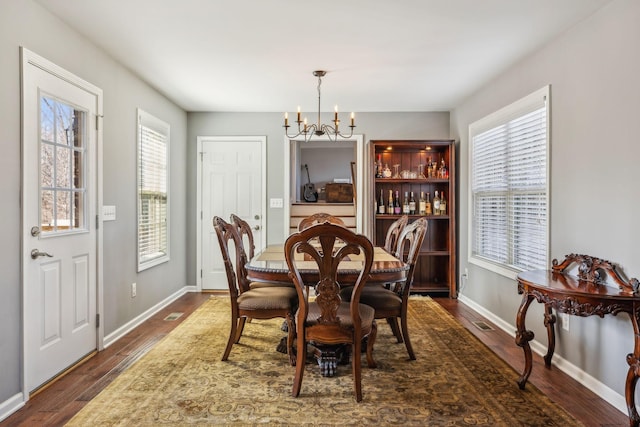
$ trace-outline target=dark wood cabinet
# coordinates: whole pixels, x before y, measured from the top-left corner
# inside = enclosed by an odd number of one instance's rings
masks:
[[[408,215],[410,222],[422,216],[426,216],[428,221],[427,233],[421,248],[414,276],[412,292],[445,294],[453,298],[457,298],[456,251],[456,223],[455,144],[453,140],[371,140],[371,146],[373,161],[371,175],[374,182],[371,186],[371,200],[375,202],[373,224],[374,244],[383,247],[388,227],[404,213],[379,213],[377,207],[381,194],[387,207],[389,192],[399,195],[401,207],[405,194],[413,193],[416,204],[416,213]],[[446,203],[446,212],[437,215],[433,213],[429,215],[419,214],[419,201],[421,193],[428,194],[432,206],[436,190]],[[376,177],[377,164],[379,161],[387,173],[382,177]],[[436,163],[436,172],[430,175],[427,170],[429,162]],[[443,162],[446,169],[446,175],[442,176],[438,171]]]

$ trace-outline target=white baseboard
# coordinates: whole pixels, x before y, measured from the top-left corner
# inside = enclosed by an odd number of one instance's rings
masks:
[[[567,360],[554,353],[552,360],[552,365],[568,375],[593,392],[624,414],[627,414],[626,400],[624,396],[616,392],[612,389]],[[492,313],[472,300],[461,294],[458,297],[458,301],[464,304],[494,324],[515,339],[516,326],[511,324],[496,316]],[[534,339],[529,343],[532,351],[543,357],[547,351],[547,344]]]
[[[111,333],[104,337],[103,344],[104,348],[108,347],[138,326],[139,326],[158,312],[180,297],[188,292],[196,292],[196,286],[185,286],[162,301],[161,301]]]
[[[27,400],[23,394],[24,393],[18,393],[13,396],[4,402],[0,402],[0,422],[5,419],[18,410],[24,406]]]

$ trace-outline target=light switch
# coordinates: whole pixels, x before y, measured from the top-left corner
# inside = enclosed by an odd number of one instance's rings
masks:
[[[270,208],[283,208],[283,199],[281,198],[271,198],[270,201]]]
[[[102,213],[103,219],[103,221],[111,221],[116,220],[116,206],[112,205],[103,205]]]

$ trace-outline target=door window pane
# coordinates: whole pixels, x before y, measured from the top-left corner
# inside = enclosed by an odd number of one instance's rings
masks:
[[[41,96],[40,101],[40,229],[46,233],[77,231],[86,231],[86,181],[85,177],[86,123],[86,112],[53,97]]]

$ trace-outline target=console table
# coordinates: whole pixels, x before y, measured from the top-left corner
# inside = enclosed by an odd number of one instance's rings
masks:
[[[516,344],[523,348],[525,359],[525,368],[517,382],[520,389],[524,389],[532,368],[532,355],[529,343],[534,337],[534,332],[526,329],[525,320],[527,309],[533,300],[545,304],[544,322],[548,337],[548,349],[544,359],[546,368],[550,368],[555,346],[555,329],[556,317],[552,310],[573,315],[585,317],[595,315],[602,317],[607,314],[616,315],[621,312],[628,313],[632,321],[634,333],[634,352],[627,355],[628,370],[625,388],[625,397],[631,426],[640,426],[640,417],[636,409],[634,396],[637,381],[640,376],[640,282],[636,279],[625,280],[611,262],[587,255],[569,254],[561,264],[554,258],[551,270],[539,270],[522,272],[518,276],[518,293],[524,295],[517,313]],[[607,285],[607,277],[616,284],[618,288]],[[577,275],[568,274],[577,269]]]

